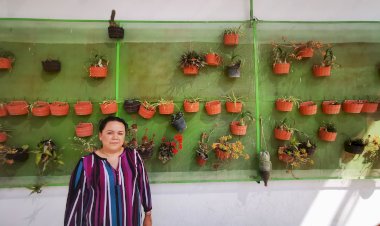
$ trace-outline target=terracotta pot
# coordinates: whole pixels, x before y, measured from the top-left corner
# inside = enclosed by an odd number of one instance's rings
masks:
[[[0,132],[0,143],[6,142],[7,138],[7,133],[5,132]]]
[[[205,55],[205,59],[207,64],[210,66],[218,66],[220,64],[221,60],[220,56],[218,54],[214,53],[209,53]]]
[[[12,60],[8,58],[0,58],[0,69],[11,69],[12,67]]]
[[[59,60],[46,60],[41,62],[42,64],[43,70],[46,72],[59,72],[61,69],[61,64]]]
[[[232,33],[230,34],[224,34],[224,44],[228,46],[233,46],[238,45],[239,41],[239,35],[237,34]]]
[[[102,114],[113,114],[117,112],[118,110],[118,106],[116,102],[109,102],[105,103],[101,103],[100,106],[100,107]]]
[[[292,111],[293,106],[293,102],[289,101],[285,101],[282,99],[277,99],[275,103],[276,107],[277,110],[279,111],[288,112]]]
[[[206,101],[205,108],[208,115],[216,115],[221,113],[221,102],[219,100],[216,100],[207,102]]]
[[[189,65],[191,66],[185,66],[183,69],[183,73],[186,75],[196,75],[198,74],[198,70],[199,70],[197,66],[193,65]]]
[[[290,70],[290,63],[275,63],[277,64],[273,64],[273,72],[274,74],[281,75],[288,74]]]
[[[158,106],[159,110],[159,113],[165,115],[169,115],[174,113],[174,103],[169,103],[167,104],[161,104]]]
[[[140,116],[146,119],[149,119],[153,117],[156,111],[156,109],[155,108],[149,109],[147,109],[144,105],[140,105],[140,107],[138,113]]]
[[[373,113],[377,112],[378,104],[378,103],[371,102],[365,101],[361,110],[362,113]]]
[[[226,160],[230,158],[231,154],[227,152],[223,151],[218,148],[216,148],[215,150],[214,148],[216,158],[220,160]]]
[[[337,132],[328,132],[325,127],[320,127],[318,133],[320,139],[326,141],[334,141],[336,140]]]
[[[307,47],[305,47],[298,51],[297,56],[304,58],[309,58],[313,57],[313,52],[314,52],[313,48]]]
[[[345,100],[343,103],[343,111],[345,111],[347,113],[360,113],[363,107],[364,103],[362,101],[358,100]]]
[[[108,67],[103,67],[91,66],[89,69],[89,76],[93,78],[103,78],[107,77],[108,69]]]
[[[25,101],[10,101],[6,106],[6,108],[10,116],[11,115],[15,116],[18,115],[24,115],[28,114],[28,103]]]
[[[317,111],[317,105],[312,101],[307,101],[302,103],[301,102],[299,109],[300,113],[303,115],[315,115]]]
[[[242,105],[244,105],[240,102],[235,102],[237,103],[228,101],[224,104],[226,104],[226,111],[232,113],[240,113],[242,110]]]
[[[76,131],[76,136],[79,137],[85,137],[92,136],[93,132],[93,124],[91,123],[80,123],[76,126],[75,133]]]
[[[89,101],[78,101],[74,106],[74,108],[76,115],[82,115],[80,116],[89,115],[92,113],[93,109],[92,103]]]
[[[247,125],[241,126],[238,121],[232,121],[230,124],[230,130],[233,135],[240,135],[238,136],[246,135],[247,127]]]
[[[8,115],[8,113],[6,109],[6,104],[4,103],[0,103],[0,117],[4,117]]]
[[[197,155],[196,157],[196,161],[199,166],[204,166],[206,164],[207,160],[203,158],[202,157]]]
[[[50,115],[50,110],[49,103],[42,101],[38,101],[33,103],[33,106],[31,110],[32,111],[32,115],[35,116],[42,117]]]
[[[69,104],[67,102],[63,102],[55,101],[49,105],[50,107],[50,109],[51,115],[56,116],[63,116],[68,115],[69,111]]]
[[[139,100],[132,99],[128,99],[124,101],[124,108],[127,113],[137,113],[140,107],[141,103]]]
[[[274,135],[276,139],[281,140],[290,140],[292,133],[291,131],[282,130],[277,128],[275,128],[274,131]]]
[[[122,27],[110,26],[108,28],[108,32],[109,38],[116,39],[120,39],[124,38],[124,29]]]
[[[331,66],[327,66],[325,67],[318,65],[314,65],[313,68],[313,74],[317,77],[323,77],[330,76],[331,74]]]
[[[335,101],[323,101],[322,104],[322,112],[326,114],[339,114],[341,108],[341,104],[335,104],[334,105]]]
[[[198,112],[199,110],[199,102],[190,102],[185,100],[183,104],[184,104],[184,111],[190,113]]]

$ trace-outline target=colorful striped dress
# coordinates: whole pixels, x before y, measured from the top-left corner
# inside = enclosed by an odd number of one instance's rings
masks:
[[[118,169],[116,170],[110,165],[106,159],[101,157],[94,153],[81,158],[74,170],[71,176],[64,220],[64,225],[103,226],[137,226],[141,225],[141,205],[146,213],[152,209],[150,188],[147,174],[141,158],[136,150],[125,149],[119,158]]]

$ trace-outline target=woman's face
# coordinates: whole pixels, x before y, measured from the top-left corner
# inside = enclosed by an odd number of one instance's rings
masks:
[[[116,121],[111,121],[106,124],[106,125],[102,132],[99,133],[99,138],[103,145],[103,149],[109,150],[112,151],[119,151],[123,144],[124,144],[126,131],[123,123]]]

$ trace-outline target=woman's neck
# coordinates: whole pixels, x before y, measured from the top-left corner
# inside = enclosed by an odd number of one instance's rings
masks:
[[[103,158],[104,157],[109,158],[109,157],[113,158],[114,157],[119,157],[121,153],[122,153],[124,149],[122,148],[119,149],[121,150],[116,151],[103,148],[102,148],[97,151],[97,154],[101,154]]]

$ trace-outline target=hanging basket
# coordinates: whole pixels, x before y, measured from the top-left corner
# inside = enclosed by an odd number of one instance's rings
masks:
[[[159,107],[159,114],[165,115],[169,115],[174,113],[174,103],[167,103],[165,104],[159,104],[158,109]]]
[[[79,137],[88,137],[93,135],[93,124],[91,123],[80,123],[76,126],[75,133],[76,131],[76,136]]]
[[[8,110],[9,115],[15,116],[20,115],[24,115],[28,114],[28,103],[25,101],[10,101],[6,106],[7,112]]]
[[[277,63],[273,64],[273,73],[279,75],[284,75],[289,73],[290,69],[290,63]]]
[[[0,132],[0,143],[6,142],[8,137],[6,132]]]
[[[350,142],[348,139],[344,144],[344,148],[346,152],[354,154],[362,154],[364,150],[365,146],[366,145],[358,140],[354,140]]]
[[[191,65],[183,67],[183,73],[186,75],[197,75],[199,70],[197,66],[193,65]]]
[[[33,103],[31,111],[32,111],[32,115],[35,116],[40,117],[44,117],[50,115],[50,110],[49,103],[42,101],[38,101]]]
[[[229,152],[225,152],[225,151],[219,149],[219,148],[215,148],[217,149],[214,149],[216,158],[220,160],[226,160],[230,158],[231,154]]]
[[[118,110],[118,106],[116,102],[117,101],[107,101],[109,102],[102,103],[101,102],[100,107],[102,114],[113,114],[117,112]]]
[[[180,113],[180,112],[173,115],[172,116],[172,120],[171,124],[177,131],[182,132],[187,128],[187,126],[182,112]]]
[[[317,77],[323,77],[330,76],[331,74],[331,66],[327,66],[325,67],[318,65],[314,65],[313,68],[313,74]]]
[[[92,103],[89,101],[78,101],[74,106],[74,108],[76,115],[85,116],[83,115],[88,115],[92,114],[93,108]]]
[[[91,66],[89,69],[89,76],[93,78],[103,78],[107,77],[108,69],[108,67],[101,67],[95,66]]]
[[[124,38],[124,29],[121,27],[113,26],[109,26],[108,28],[108,32],[109,38],[114,39],[120,39]]]
[[[219,66],[220,62],[221,62],[221,58],[218,54],[214,53],[209,53],[205,55],[205,58],[207,65],[212,66]]]
[[[205,108],[208,115],[216,115],[221,113],[221,102],[219,100],[216,100],[207,102],[206,101]]]
[[[233,135],[237,135],[241,136],[246,135],[247,127],[247,125],[239,125],[239,122],[237,121],[232,121],[230,124],[230,130]]]
[[[287,112],[293,111],[292,110],[293,106],[293,102],[284,100],[282,99],[277,99],[275,103],[276,108],[278,111]]]
[[[12,60],[8,58],[0,58],[0,69],[11,69],[12,67]]]
[[[302,48],[299,52],[298,50],[297,56],[303,58],[309,58],[313,57],[314,50],[313,49],[313,48],[308,47],[304,47],[306,48]]]
[[[4,117],[8,115],[7,109],[6,108],[6,104],[4,103],[0,103],[0,117]]]
[[[325,114],[338,114],[340,113],[341,105],[342,104],[340,104],[335,101],[323,101],[322,104],[322,112]]]
[[[190,102],[185,100],[183,103],[184,107],[184,111],[190,113],[198,112],[199,110],[199,102]]]
[[[320,127],[319,130],[318,134],[320,139],[322,140],[331,142],[336,140],[337,132],[328,132],[325,127]]]
[[[315,115],[317,111],[317,105],[312,101],[307,101],[302,103],[301,102],[299,109],[300,113],[303,115]]]
[[[227,71],[228,77],[233,78],[239,78],[240,76],[240,65],[233,65],[225,67],[227,68]]]
[[[363,101],[357,100],[345,100],[343,103],[343,111],[347,113],[360,113],[362,109],[364,104]]]
[[[239,44],[239,35],[234,33],[230,33],[228,34],[224,34],[224,39],[223,37],[224,43],[224,45],[230,46],[234,46]]]
[[[226,104],[226,111],[230,113],[240,113],[242,110],[242,104],[243,106],[242,102],[232,102],[228,101],[224,104]]]
[[[278,157],[280,161],[287,163],[292,163],[294,161],[294,157],[290,155],[285,153],[284,150],[285,152],[286,147],[282,146],[281,145],[278,149]]]
[[[123,106],[126,112],[129,113],[137,113],[140,107],[141,103],[139,100],[131,99],[129,99],[124,101],[124,105]]]
[[[281,140],[290,140],[292,133],[291,131],[283,130],[276,128],[274,130],[274,135],[276,139]]]
[[[69,104],[66,102],[61,102],[57,101],[55,102],[54,102],[49,105],[50,107],[50,109],[51,115],[56,116],[63,116],[68,115],[69,111]]]
[[[41,62],[42,64],[43,69],[45,72],[56,73],[54,72],[59,72],[61,69],[61,62],[58,60],[46,60]]]
[[[149,119],[153,117],[156,111],[156,109],[155,108],[147,109],[144,105],[140,105],[138,113],[140,116],[146,119]]]
[[[373,113],[377,112],[378,107],[378,103],[365,101],[361,110],[362,113]]]

